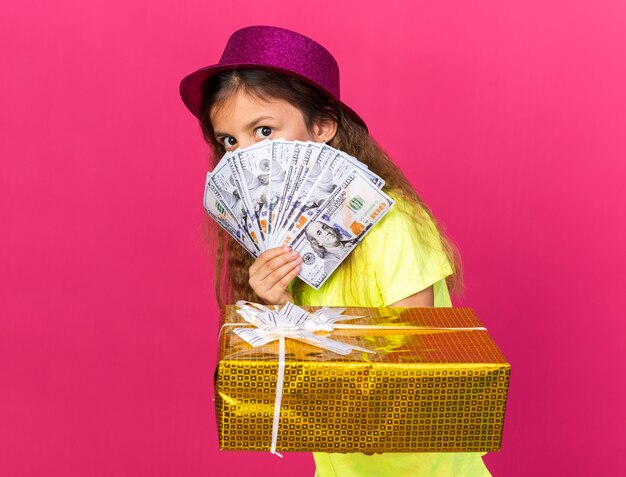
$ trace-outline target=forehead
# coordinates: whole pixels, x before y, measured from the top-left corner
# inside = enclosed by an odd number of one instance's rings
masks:
[[[210,115],[211,121],[215,129],[219,129],[238,128],[255,119],[262,116],[266,116],[279,120],[303,120],[302,112],[284,99],[276,98],[260,98],[241,89],[228,96],[211,108]]]
[[[307,230],[313,233],[323,228],[323,224],[315,221],[313,222],[312,222],[307,226]]]

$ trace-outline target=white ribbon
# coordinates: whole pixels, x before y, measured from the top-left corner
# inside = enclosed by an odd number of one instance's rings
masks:
[[[273,310],[262,305],[239,300],[237,314],[256,328],[236,328],[232,331],[253,347],[261,346],[279,340],[279,356],[275,403],[272,430],[271,453],[283,457],[276,450],[282,398],[285,368],[285,338],[295,339],[345,356],[354,350],[370,353],[376,353],[372,350],[330,339],[315,334],[315,332],[322,331],[330,332],[334,329],[336,321],[350,320],[362,317],[341,315],[344,309],[321,308],[312,314],[292,303],[288,303],[282,308]]]
[[[375,351],[354,345],[334,340],[314,334],[321,331],[330,332],[336,329],[414,330],[448,330],[452,331],[461,330],[487,330],[483,327],[449,328],[422,326],[358,325],[346,324],[336,324],[336,322],[357,319],[363,316],[350,316],[341,314],[346,308],[329,308],[325,307],[311,313],[291,303],[287,303],[284,307],[271,309],[263,305],[240,300],[235,304],[240,308],[236,311],[248,323],[255,328],[236,328],[232,331],[245,341],[254,347],[260,346],[279,340],[279,354],[277,384],[272,430],[271,453],[283,457],[276,450],[284,381],[285,365],[285,339],[289,338],[304,342],[344,356],[354,351],[358,351],[375,354]],[[223,326],[238,326],[242,323],[228,323]]]

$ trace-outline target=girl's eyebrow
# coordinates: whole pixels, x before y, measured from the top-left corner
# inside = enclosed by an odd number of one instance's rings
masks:
[[[252,128],[262,121],[274,119],[272,116],[259,116],[244,126],[244,129],[250,129]],[[214,134],[216,137],[223,136],[229,136],[229,134],[227,133],[215,131]]]

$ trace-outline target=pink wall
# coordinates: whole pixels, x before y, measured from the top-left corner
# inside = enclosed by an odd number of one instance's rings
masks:
[[[227,472],[229,476],[313,474],[311,455],[287,455],[283,461],[266,454],[219,453],[211,400],[217,314],[201,232],[202,198],[206,150],[195,122],[177,96],[178,81],[189,71],[216,61],[230,31],[257,22],[288,27],[314,37],[334,52],[342,67],[344,99],[368,121],[371,131],[400,164],[462,250],[467,289],[459,303],[476,309],[514,366],[503,450],[486,458],[495,476],[626,475],[623,339],[626,331],[624,287],[626,80],[625,3],[580,1],[438,2],[301,2],[297,8],[277,0],[230,3],[107,0],[51,2],[39,0],[0,7],[0,244],[0,476],[204,476]]]

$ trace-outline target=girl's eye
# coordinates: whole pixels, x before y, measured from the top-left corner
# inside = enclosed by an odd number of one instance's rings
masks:
[[[260,127],[256,128],[255,133],[256,137],[262,139],[268,138],[272,133],[273,132],[272,128],[265,126]]]
[[[226,148],[230,148],[236,145],[237,143],[237,139],[231,136],[224,136],[221,141]]]

